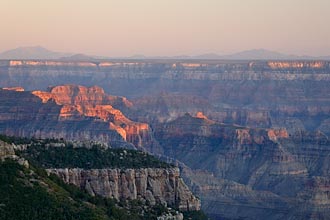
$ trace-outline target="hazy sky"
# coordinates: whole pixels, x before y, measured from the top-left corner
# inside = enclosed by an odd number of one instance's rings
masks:
[[[117,56],[127,56],[135,54],[156,55],[180,55],[184,54],[193,55],[205,53],[216,53],[220,54],[237,52],[243,50],[263,48],[291,54],[330,55],[330,0],[0,0],[0,52],[22,46],[34,46],[39,45],[55,51],[83,53],[96,55]]]

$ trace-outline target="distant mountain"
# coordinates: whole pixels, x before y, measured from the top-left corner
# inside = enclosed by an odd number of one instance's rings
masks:
[[[252,49],[254,50],[249,50],[236,53],[228,55],[223,56],[222,58],[225,59],[244,60],[257,59],[255,60],[272,59],[294,59],[298,58],[298,56],[282,54],[282,53],[271,51],[263,49]]]
[[[191,59],[212,60],[313,60],[317,59],[324,60],[329,60],[330,56],[316,57],[311,56],[307,56],[289,55],[277,52],[264,49],[251,49],[253,50],[248,50],[236,53],[225,55],[220,55],[213,53],[204,54],[192,56],[183,55],[183,56],[161,57],[147,57],[145,58],[154,59]]]
[[[213,53],[209,53],[207,54],[203,54],[191,57],[194,59],[221,59],[223,56]]]
[[[306,56],[290,55],[269,50],[263,49],[256,49],[248,50],[236,53],[224,55],[219,55],[214,53],[210,53],[198,55],[191,56],[187,55],[171,56],[146,56],[142,54],[139,54],[127,57],[117,57],[95,56],[91,56],[83,54],[64,53],[56,52],[47,49],[40,46],[34,47],[21,47],[0,53],[0,59],[55,59],[77,61],[86,61],[104,59],[134,59],[138,60],[149,59],[166,59],[187,60],[191,59],[212,60],[330,60],[330,56]]]
[[[66,53],[62,53],[51,51],[47,49],[40,46],[36,46],[34,47],[21,47],[3,52],[4,53],[0,53],[0,59],[57,59],[63,57],[70,56],[73,54]]]
[[[146,59],[147,57],[145,55],[141,54],[136,54],[134,55],[133,55],[129,57],[126,58],[130,59]]]
[[[236,53],[225,55],[219,55],[214,53],[204,54],[193,56],[185,56],[161,57],[148,57],[146,58],[155,59],[163,58],[170,59],[191,59],[212,60],[330,60],[330,56],[324,56],[320,57],[312,56],[306,56],[290,55],[264,49],[251,49],[253,50],[248,50]]]
[[[88,56],[84,54],[75,54],[71,56],[64,57],[58,58],[61,60],[77,61],[88,61],[93,60],[96,58],[89,56]]]

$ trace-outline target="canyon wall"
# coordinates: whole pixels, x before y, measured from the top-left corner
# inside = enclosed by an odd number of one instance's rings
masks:
[[[135,113],[130,113],[130,118],[149,122],[162,121],[182,115],[186,112],[193,114],[202,110],[209,118],[222,122],[247,126],[268,128],[273,127],[286,127],[289,133],[304,130],[311,131],[320,130],[329,134],[330,91],[328,86],[330,79],[330,61],[212,61],[194,60],[190,61],[170,60],[121,60],[84,62],[80,61],[28,61],[12,60],[0,62],[0,87],[7,87],[20,86],[30,90],[46,90],[49,85],[76,84],[88,86],[98,85],[110,94],[124,96],[132,100],[137,109]],[[143,107],[147,105],[148,109]]]
[[[21,86],[29,90],[45,90],[48,86],[71,83],[91,86],[96,85],[103,87],[109,93],[116,95],[121,95],[130,98],[146,95],[151,91],[155,92],[166,91],[170,92],[179,91],[184,94],[195,94],[207,96],[212,89],[205,86],[204,82],[211,84],[221,81],[256,81],[260,82],[273,81],[290,81],[292,84],[295,81],[313,81],[318,82],[330,80],[330,61],[278,61],[274,62],[270,61],[208,61],[198,60],[188,61],[172,60],[168,61],[164,60],[149,60],[131,61],[127,60],[105,61],[85,62],[75,61],[26,61],[12,60],[10,61],[0,61],[0,87],[6,87]],[[191,81],[190,85],[182,85],[183,81]],[[206,89],[205,91],[199,90],[195,90],[198,85],[200,89]],[[176,85],[182,84],[181,88]],[[132,86],[128,89],[127,85]]]
[[[78,169],[48,169],[48,173],[53,173],[57,175],[67,183],[73,184],[87,191],[92,195],[98,195],[124,201],[138,199],[147,201],[152,205],[160,203],[178,208],[182,211],[189,211],[200,210],[200,202],[191,192],[180,177],[179,168],[169,168],[165,169],[159,168],[123,169],[100,169],[86,170],[76,168]]]
[[[291,135],[285,128],[272,128],[268,129],[254,128],[219,123],[206,118],[201,112],[194,116],[186,114],[172,121],[159,124],[155,129],[155,137],[159,142],[166,156],[177,159],[183,163],[182,169],[185,181],[196,195],[200,196],[202,203],[202,209],[216,219],[235,219],[239,217],[245,219],[319,219],[322,215],[325,219],[330,212],[329,199],[327,195],[329,191],[327,184],[329,179],[330,143],[327,136],[320,132],[302,132]]]
[[[95,118],[104,122],[109,122],[109,129],[114,130],[126,141],[132,143],[138,147],[142,147],[142,138],[145,142],[148,138],[149,128],[148,124],[134,122],[130,120],[119,110],[114,107],[118,106],[124,109],[133,106],[126,98],[107,95],[102,88],[95,86],[87,88],[88,87],[73,85],[66,85],[62,86],[50,87],[49,92],[35,91],[31,92],[42,100],[43,103],[47,103],[50,99],[55,101],[57,105],[62,105],[59,116],[59,120],[63,121],[68,120],[76,120],[80,117],[88,117]]]
[[[119,110],[112,106],[120,106],[127,109],[131,104],[125,98],[110,96],[104,93],[102,89],[98,87],[88,87],[70,85],[51,87],[48,91],[40,91],[26,92],[8,88],[0,89],[0,127],[1,133],[8,135],[23,136],[41,138],[63,138],[69,140],[94,140],[116,146],[116,145],[129,146],[129,143],[136,148],[141,148],[149,145],[152,141],[150,130],[148,124],[135,122],[129,119]]]

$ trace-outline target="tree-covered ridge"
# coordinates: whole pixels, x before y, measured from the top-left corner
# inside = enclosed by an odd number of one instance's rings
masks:
[[[25,150],[15,152],[18,154],[27,159],[31,163],[44,168],[75,168],[92,169],[115,168],[120,168],[124,169],[131,168],[171,168],[173,165],[166,163],[151,155],[145,152],[120,148],[104,148],[102,144],[92,143],[88,143],[88,147],[84,146],[86,143],[76,143],[67,141],[60,139],[45,139],[25,138],[6,136],[0,134],[0,140],[20,146],[25,146],[17,148],[24,148]]]
[[[74,186],[65,183],[55,175],[48,176],[45,170],[33,167],[27,168],[18,164],[17,162],[11,160],[7,160],[0,163],[0,220],[27,220],[44,219],[55,220],[59,219],[76,220],[117,220],[125,220],[130,219],[134,220],[151,219],[155,219],[169,211],[167,208],[159,204],[155,206],[151,206],[135,200],[124,202],[118,202],[113,199],[104,198],[97,196],[94,197]]]
[[[100,213],[94,212],[90,207],[74,200],[70,201],[67,196],[68,192],[63,190],[48,179],[41,180],[38,176],[38,173],[29,173],[31,172],[13,161],[8,161],[1,163],[0,168],[0,219],[47,219],[107,219]],[[52,189],[54,193],[51,195],[43,185],[49,184],[47,188]]]
[[[21,154],[21,155],[32,163],[45,168],[78,168],[91,169],[114,168],[120,168],[124,169],[129,168],[169,168],[173,166],[158,159],[150,155],[145,152],[125,149],[111,149],[113,148],[104,149],[97,145],[93,146],[89,149],[81,147],[77,148],[70,143],[66,143],[65,146],[59,147],[50,147],[48,141],[38,141],[30,144]]]
[[[7,143],[12,144],[30,144],[31,142],[35,142],[38,140],[34,138],[19,137],[3,135],[4,134],[0,134],[0,140],[1,140]],[[54,141],[56,141],[55,138]]]
[[[49,174],[43,169],[49,166],[59,165],[78,165],[84,167],[111,166],[127,168],[127,166],[140,168],[149,165],[154,165],[154,167],[162,167],[173,166],[158,160],[154,157],[142,152],[132,150],[118,149],[104,149],[96,145],[90,149],[84,148],[74,148],[72,144],[68,143],[63,140],[42,140],[2,136],[0,134],[0,140],[10,143],[15,143],[19,150],[28,147],[23,151],[17,151],[20,157],[23,157],[29,161],[30,167],[21,166],[16,161],[9,159],[0,162],[0,220],[14,220],[45,219],[54,220],[61,219],[94,220],[92,219],[123,220],[129,219],[136,220],[145,220],[157,219],[157,217],[170,214],[176,215],[177,211],[166,207],[161,204],[151,205],[147,201],[134,200],[118,201],[114,199],[105,198],[98,196],[93,196],[73,185],[64,183],[61,179],[54,174]],[[201,211],[184,213],[190,219],[206,219],[206,217]],[[76,164],[73,159],[78,159]],[[92,161],[92,163],[86,163],[86,161]]]

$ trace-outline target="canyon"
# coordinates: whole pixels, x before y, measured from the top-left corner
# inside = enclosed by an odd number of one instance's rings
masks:
[[[246,126],[267,128],[274,127],[286,127],[289,132],[295,132],[299,130],[319,130],[329,134],[329,105],[330,95],[328,83],[330,79],[330,61],[249,61],[185,60],[126,60],[77,61],[11,60],[7,61],[0,61],[0,87],[14,87],[19,86],[29,90],[46,90],[50,86],[55,86],[65,84],[77,84],[90,87],[96,85],[103,88],[105,92],[117,96],[127,97],[139,110],[144,108],[145,114],[126,114],[132,119],[147,122],[172,119],[187,112],[193,114],[201,110],[211,119],[221,122]]]
[[[154,60],[72,61],[12,60],[0,62],[0,120],[0,132],[9,135],[64,138],[70,140],[92,140],[104,143],[111,148],[117,146],[144,150],[159,156],[178,165],[184,180],[193,193],[201,198],[201,207],[213,219],[325,219],[330,215],[329,189],[330,159],[329,143],[330,127],[330,61],[246,61]],[[135,179],[140,171],[125,171],[114,174],[110,171],[98,171],[62,170],[57,173],[69,182],[79,185],[93,193],[103,193],[107,188],[99,188],[84,181],[82,177],[110,179],[109,172],[114,179]],[[126,194],[114,193],[120,197],[141,195],[128,188]]]

